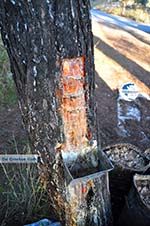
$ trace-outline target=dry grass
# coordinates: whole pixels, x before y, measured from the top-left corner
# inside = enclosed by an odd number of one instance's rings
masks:
[[[129,18],[138,22],[148,23],[149,25],[150,21],[150,8],[147,8],[139,4],[140,5],[136,5],[136,4],[129,7],[126,7],[126,10],[124,15],[122,15],[122,8],[120,3],[119,5],[119,2],[115,1],[117,2],[108,3],[108,1],[106,0],[94,0],[96,1],[91,1],[92,8],[93,7],[95,7],[101,10],[111,14],[122,16]]]
[[[38,174],[37,166],[33,164],[21,164],[9,164],[5,165],[1,164],[0,169],[1,169],[0,174],[1,172],[0,178],[1,176],[0,187],[0,201],[1,205],[0,212],[0,225],[3,226],[15,225],[19,226],[20,225],[24,225],[25,223],[32,222],[41,218],[48,216],[48,212],[49,208],[48,205],[48,201],[46,191],[42,188],[40,180]],[[30,149],[28,147],[28,153],[30,153]],[[18,151],[16,148],[16,154]]]
[[[129,18],[138,22],[146,23],[149,24],[150,22],[150,11],[149,13],[148,9],[140,8],[137,7],[133,9],[131,8],[132,9],[127,8],[125,12],[124,17],[125,17]],[[112,14],[122,16],[122,11],[121,7],[115,7],[110,8],[107,12],[108,12]]]

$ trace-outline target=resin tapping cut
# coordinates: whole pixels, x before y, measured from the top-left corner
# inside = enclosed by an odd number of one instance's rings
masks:
[[[85,89],[85,62],[84,57],[77,57],[79,58],[67,59],[63,60],[62,64],[62,68],[61,91],[61,113],[63,121],[65,138],[65,142],[64,149],[63,151],[67,152],[71,151],[76,152],[82,149],[87,146],[87,141],[88,143],[87,136],[87,116],[86,112]]]

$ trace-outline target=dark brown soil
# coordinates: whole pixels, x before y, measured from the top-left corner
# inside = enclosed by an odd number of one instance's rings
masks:
[[[21,115],[19,109],[17,105],[16,105],[12,107],[1,107],[0,105],[0,154],[7,153],[12,154],[17,152],[15,151],[22,153],[25,146],[27,142],[27,137],[25,129],[24,130],[23,125],[21,119]]]

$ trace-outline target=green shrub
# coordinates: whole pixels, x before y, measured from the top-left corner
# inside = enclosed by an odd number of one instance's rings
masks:
[[[10,67],[7,53],[2,43],[1,37],[0,39],[0,105],[12,105],[16,103],[17,101],[16,91],[15,88],[11,72],[10,71]]]

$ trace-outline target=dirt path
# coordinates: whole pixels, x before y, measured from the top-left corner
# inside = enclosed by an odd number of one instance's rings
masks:
[[[93,30],[95,45],[95,59],[96,71],[101,74],[101,78],[105,81],[112,91],[113,90],[119,88],[123,83],[131,80],[135,82],[141,91],[150,94],[150,88],[149,90],[150,80],[150,45],[142,41],[134,36],[130,33],[114,25],[110,25],[101,23],[93,22]],[[145,33],[145,37],[147,38],[148,34]],[[133,28],[134,32],[137,30]],[[143,33],[143,39],[144,37],[144,31]],[[150,41],[150,34],[149,39]]]
[[[117,122],[117,105],[118,89],[125,83],[130,82],[136,84],[140,93],[142,93],[145,97],[149,97],[150,93],[150,45],[146,43],[148,43],[148,37],[150,39],[150,35],[143,32],[139,32],[138,30],[134,29],[130,33],[119,27],[115,25],[105,24],[102,22],[93,22],[94,45],[95,57],[95,66],[97,74],[96,77],[96,97],[98,105],[98,115],[101,134],[102,146],[113,143],[120,142],[129,142],[135,144],[144,150],[145,148],[150,146],[150,142],[149,137],[150,132],[149,128],[150,122],[144,120],[146,117],[149,118],[149,114],[148,109],[150,109],[150,102],[145,99],[141,100],[138,100],[138,105],[140,109],[143,120],[138,126],[135,122],[130,122],[130,126],[133,133],[126,137],[122,137],[118,135]]]

